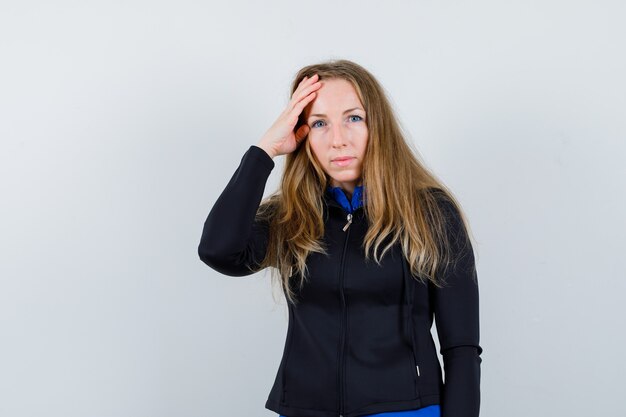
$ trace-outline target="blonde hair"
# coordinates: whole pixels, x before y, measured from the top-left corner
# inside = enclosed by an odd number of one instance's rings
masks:
[[[447,267],[454,259],[453,239],[464,245],[469,243],[469,234],[463,232],[461,236],[450,236],[446,225],[454,218],[462,220],[462,232],[468,229],[467,222],[458,202],[446,186],[431,173],[420,160],[419,153],[408,144],[382,86],[367,70],[352,61],[341,59],[310,65],[299,70],[292,83],[290,97],[304,77],[318,74],[320,80],[341,79],[348,81],[353,85],[364,107],[369,134],[362,172],[364,212],[369,224],[363,243],[367,262],[372,256],[378,265],[391,246],[399,242],[405,258],[409,261],[411,274],[425,283],[429,280],[438,287],[442,286],[441,266]],[[272,282],[279,281],[287,300],[293,303],[297,302],[292,285],[299,275],[300,289],[305,283],[307,270],[306,259],[311,252],[327,253],[320,239],[324,236],[323,195],[330,180],[317,161],[305,139],[305,144],[286,156],[279,189],[262,201],[256,215],[256,220],[270,229],[266,257],[255,271],[269,267],[272,272]],[[300,116],[296,129],[305,122],[303,112]]]

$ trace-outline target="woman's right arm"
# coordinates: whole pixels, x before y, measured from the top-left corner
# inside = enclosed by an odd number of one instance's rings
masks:
[[[198,255],[203,262],[220,273],[231,276],[242,276],[251,275],[265,257],[268,239],[268,224],[255,221],[255,216],[261,202],[267,180],[275,164],[271,156],[262,148],[256,145],[251,145],[242,158],[240,164],[227,185],[212,207],[204,224],[202,235],[198,248]]]
[[[199,257],[206,264],[222,274],[233,276],[251,275],[265,258],[268,244],[269,226],[264,222],[255,220],[267,180],[275,164],[272,158],[293,152],[306,137],[310,129],[307,123],[297,127],[298,119],[306,105],[315,98],[317,89],[322,86],[316,73],[311,78],[305,77],[301,80],[286,108],[263,136],[257,145],[252,145],[244,155],[238,168],[212,208],[206,220],[198,250]]]

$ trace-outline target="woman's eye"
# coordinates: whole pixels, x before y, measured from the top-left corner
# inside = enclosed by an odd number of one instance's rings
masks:
[[[353,115],[349,117],[356,117],[360,119],[361,120],[362,120],[361,116],[356,115]]]
[[[317,120],[319,121],[315,121],[312,125],[311,127],[315,127],[317,123],[322,122],[321,120]]]

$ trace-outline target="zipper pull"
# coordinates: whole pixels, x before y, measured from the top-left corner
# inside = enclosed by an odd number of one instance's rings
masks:
[[[348,223],[343,227],[343,231],[345,232],[352,222],[352,214],[350,213],[348,213],[347,218]]]
[[[419,366],[418,365],[416,366],[417,370],[417,375],[420,376]]]

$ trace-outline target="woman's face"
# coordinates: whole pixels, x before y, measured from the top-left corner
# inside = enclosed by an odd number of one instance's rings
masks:
[[[307,140],[313,153],[325,172],[329,175],[332,186],[338,186],[352,194],[356,185],[361,185],[361,174],[368,137],[368,130],[365,111],[356,91],[351,83],[342,79],[321,80],[322,85],[317,91],[315,99],[309,103],[305,109],[306,122],[310,128]],[[347,158],[342,161],[336,158]]]

